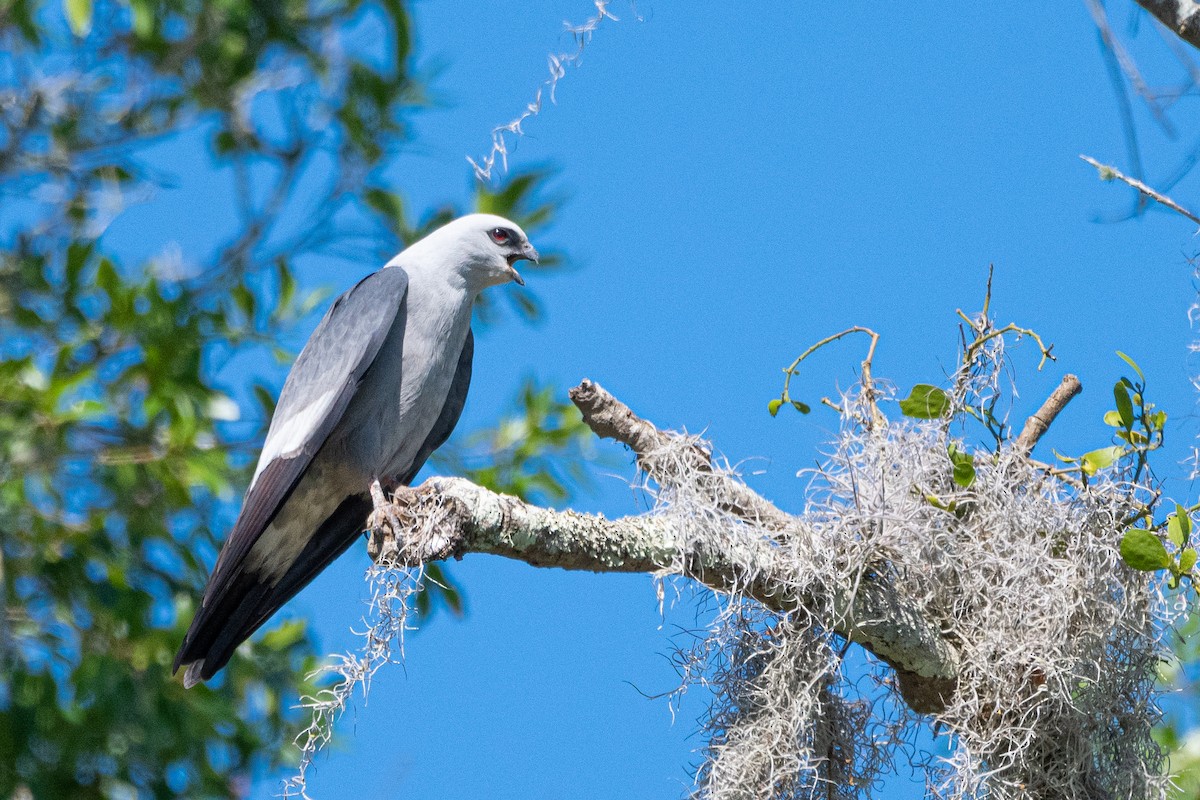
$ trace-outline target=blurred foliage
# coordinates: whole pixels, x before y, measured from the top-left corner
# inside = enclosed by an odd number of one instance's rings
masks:
[[[1163,720],[1155,731],[1156,740],[1169,752],[1169,768],[1176,785],[1171,797],[1175,800],[1195,800],[1200,797],[1200,721],[1196,714],[1200,707],[1200,672],[1200,618],[1192,614],[1175,633],[1174,645],[1176,659],[1161,666],[1161,680],[1172,694]]]
[[[170,673],[171,661],[244,485],[283,367],[276,365],[241,403],[220,390],[221,366],[239,352],[273,352],[284,363],[291,358],[275,344],[328,296],[297,289],[296,260],[316,254],[378,260],[461,211],[446,203],[409,221],[401,196],[371,183],[371,175],[406,139],[405,115],[423,101],[423,82],[413,74],[408,10],[398,0],[258,3],[190,0],[0,0],[0,661],[0,798],[225,797],[245,795],[251,771],[290,760],[290,708],[317,659],[304,621],[277,621],[243,648],[211,686],[186,691]],[[104,232],[130,201],[169,181],[142,152],[150,145],[189,130],[205,132],[211,168],[228,168],[236,183],[237,225],[211,254],[163,255],[143,264],[106,245]],[[453,464],[473,463],[472,475],[503,491],[562,500],[581,476],[553,468],[548,452],[571,452],[586,435],[548,391],[530,385],[497,431],[479,435]],[[539,201],[550,173],[537,169],[476,193],[476,208],[509,215],[534,232],[551,220],[557,201]],[[374,27],[375,50],[346,41],[366,18]],[[526,294],[508,296],[523,320],[538,317],[536,301]],[[461,594],[443,573],[444,590],[433,600],[460,610]],[[480,307],[483,322],[496,318],[495,307]],[[539,270],[562,262],[552,252]]]

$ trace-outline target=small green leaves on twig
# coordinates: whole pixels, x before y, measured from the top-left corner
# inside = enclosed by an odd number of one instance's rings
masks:
[[[1052,350],[1036,332],[1012,323],[998,328],[990,315],[991,285],[992,275],[990,271],[982,312],[974,317],[968,316],[961,309],[956,312],[969,328],[969,332],[964,331],[962,360],[956,372],[953,387],[948,390],[929,384],[917,384],[899,404],[901,414],[915,419],[952,421],[963,413],[972,416],[984,424],[1000,444],[1007,440],[1005,422],[994,413],[999,393],[994,393],[993,400],[979,409],[962,403],[972,377],[989,362],[989,354],[999,339],[1011,334],[1030,337],[1037,343],[1041,357],[1038,368],[1042,368],[1048,360],[1054,360]],[[868,410],[862,422],[868,428],[886,423],[886,419],[878,409],[877,394],[872,378],[872,360],[880,336],[869,328],[854,326],[823,339],[809,347],[784,370],[785,380],[780,396],[769,401],[767,409],[773,418],[788,403],[802,413],[809,413],[810,406],[791,397],[791,381],[804,361],[821,348],[853,333],[863,333],[870,337],[871,343],[862,365],[860,398],[864,401]],[[1015,445],[1028,452],[1058,412],[1079,390],[1078,379],[1066,375],[1065,384],[1048,403],[1053,407],[1039,412],[1043,417],[1030,432],[1028,423]],[[841,414],[851,412],[850,408],[823,398],[821,402]]]
[[[880,335],[868,328],[860,326],[854,326],[835,334],[824,338],[807,349],[784,370],[785,380],[781,396],[770,401],[767,409],[773,418],[786,402],[803,414],[809,414],[811,410],[809,404],[793,399],[790,395],[790,381],[797,372],[800,364],[819,349],[852,333],[862,333],[868,335],[871,341],[867,354],[861,365],[862,369],[861,381],[863,389],[863,395],[871,409],[871,418],[867,421],[868,425],[884,419],[875,405],[875,393],[871,373],[871,368],[874,354]]]
[[[976,471],[974,461],[974,457],[971,453],[961,450],[953,441],[949,446],[949,455],[953,468],[952,476],[955,483],[962,488],[966,489],[971,487],[974,483],[976,478]]]
[[[785,402],[789,403],[798,411],[803,414],[807,414],[811,412],[811,407],[804,403],[787,397],[785,392],[784,398],[776,398],[770,401],[768,405],[768,411],[772,417],[776,416],[778,412]]]
[[[1146,381],[1144,374],[1135,361],[1118,350],[1117,355],[1129,365],[1138,378],[1137,383],[1124,375],[1114,384],[1113,393],[1115,408],[1106,412],[1103,418],[1105,424],[1115,429],[1113,434],[1116,444],[1091,451],[1077,458],[1059,455],[1060,461],[1075,465],[1063,471],[1069,472],[1078,471],[1085,477],[1090,477],[1123,459],[1131,457],[1135,458],[1133,480],[1137,481],[1148,466],[1148,454],[1162,446],[1167,414],[1145,399]]]
[[[1120,553],[1125,563],[1134,569],[1145,571],[1169,570],[1168,584],[1171,589],[1178,588],[1184,578],[1194,582],[1195,578],[1193,571],[1198,561],[1198,552],[1188,544],[1194,528],[1190,514],[1198,508],[1187,509],[1176,503],[1175,511],[1158,530],[1165,528],[1167,541],[1172,545],[1174,552],[1169,551],[1157,532],[1144,528],[1131,528],[1124,533],[1120,546]]]

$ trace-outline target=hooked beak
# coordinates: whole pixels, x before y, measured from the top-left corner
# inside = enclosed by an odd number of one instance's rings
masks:
[[[526,244],[521,252],[512,254],[507,258],[511,279],[520,286],[525,286],[525,281],[513,266],[516,262],[522,260],[528,260],[533,263],[537,264],[539,260],[539,254],[530,244]]]

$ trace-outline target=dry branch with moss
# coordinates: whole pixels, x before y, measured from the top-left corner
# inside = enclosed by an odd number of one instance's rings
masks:
[[[1032,460],[1029,454],[1081,386],[1069,374],[1016,435],[996,412],[1008,339],[1033,339],[1045,363],[1052,352],[1033,331],[962,313],[964,354],[947,390],[922,384],[898,405],[907,418],[890,419],[880,410],[896,393],[871,378],[874,332],[859,384],[834,403],[843,423],[822,466],[809,472],[802,513],[788,514],[747,486],[700,438],[660,430],[595,383],[586,381],[570,392],[585,421],[599,437],[615,439],[633,452],[655,506],[649,513],[617,519],[541,508],[455,478],[437,478],[394,495],[390,511],[373,518],[370,546],[375,609],[361,654],[341,657],[332,668],[342,679],[309,701],[314,723],[299,737],[306,765],[355,689],[397,656],[410,601],[421,586],[424,564],[484,552],[543,566],[677,578],[721,599],[710,629],[674,658],[684,684],[701,683],[714,690],[713,704],[703,721],[707,738],[694,793],[705,800],[868,797],[884,766],[909,749],[912,726],[935,722],[949,756],[919,755],[932,794],[949,798],[1165,798],[1162,755],[1150,734],[1157,717],[1153,683],[1168,625],[1180,609],[1168,602],[1163,580],[1130,568],[1121,553],[1122,534],[1138,519],[1151,520],[1154,499],[1140,477],[1163,418],[1144,399],[1144,385],[1128,383],[1138,405],[1118,402],[1112,423],[1125,441],[1054,468]],[[872,694],[843,667],[850,642],[871,652],[880,689]],[[991,449],[965,443],[962,422],[977,419],[995,439]],[[773,412],[792,400],[786,387]]]
[[[710,445],[694,437],[660,431],[595,383],[583,382],[571,395],[595,433],[629,446],[658,501],[652,513],[618,519],[540,508],[457,479],[437,478],[393,498],[403,530],[374,529],[370,551],[380,564],[408,567],[470,553],[491,553],[540,566],[684,576],[727,598],[709,638],[679,657],[680,671],[717,687],[716,705],[708,717],[709,744],[697,780],[697,797],[865,797],[880,767],[891,759],[899,728],[919,715],[931,715],[952,738],[952,756],[929,765],[931,784],[945,797],[1162,797],[1166,786],[1150,731],[1156,716],[1151,689],[1168,608],[1155,583],[1121,563],[1116,532],[1126,523],[1138,486],[1101,474],[1086,483],[1061,480],[1027,455],[1079,387],[1069,375],[1015,438],[993,453],[976,454],[969,484],[955,479],[955,453],[964,451],[944,419],[879,423],[877,386],[843,398],[845,427],[829,462],[813,476],[804,514],[786,514],[712,459]],[[841,665],[844,640],[860,644],[893,669],[880,674],[908,705],[901,718],[885,719],[849,687]],[[987,404],[991,373],[978,360],[998,365],[1004,337],[991,337],[968,365],[953,404]]]

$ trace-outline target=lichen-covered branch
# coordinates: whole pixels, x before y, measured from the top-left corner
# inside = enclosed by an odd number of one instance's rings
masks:
[[[658,454],[670,450],[675,438],[671,434],[660,431],[651,423],[639,417],[627,406],[597,383],[586,379],[569,391],[571,399],[580,410],[584,421],[598,437],[612,439],[629,447],[635,455],[639,466],[654,480],[660,483],[671,483],[678,480],[683,470],[701,475],[694,488],[716,499],[724,509],[757,525],[776,530],[783,530],[794,524],[793,518],[756,493],[725,475],[712,471],[710,453],[698,447],[690,448],[690,458],[658,458]]]
[[[1189,44],[1200,49],[1200,4],[1192,0],[1138,0],[1138,4],[1153,14],[1159,21]]]
[[[748,543],[736,550],[694,550],[681,553],[686,538],[669,515],[647,515],[608,520],[602,516],[547,509],[528,504],[515,497],[497,494],[461,478],[432,478],[420,487],[396,492],[393,509],[403,526],[399,536],[382,523],[373,529],[369,552],[376,562],[410,566],[473,553],[492,554],[523,561],[535,566],[604,572],[662,574],[683,563],[681,573],[719,592],[736,591],[776,611],[789,611],[806,604],[806,599],[788,593],[789,580],[781,552],[766,541]],[[935,625],[901,601],[884,580],[867,579],[854,591],[835,599],[829,628],[864,646],[895,667],[924,677],[951,679],[957,672],[957,655]]]
[[[371,543],[372,558],[410,566],[469,553],[487,553],[521,560],[533,565],[608,572],[678,573],[720,592],[736,592],[776,611],[789,611],[801,606],[826,612],[822,624],[866,648],[908,676],[907,684],[925,677],[951,683],[957,673],[957,653],[936,625],[899,597],[881,571],[865,575],[854,587],[848,586],[832,598],[807,598],[795,589],[787,563],[786,542],[808,540],[812,534],[801,519],[785,513],[724,471],[714,469],[707,449],[654,427],[593,381],[583,381],[570,395],[595,434],[628,445],[642,468],[659,485],[685,484],[717,509],[767,535],[746,536],[714,546],[701,542],[690,543],[683,521],[659,514],[609,520],[599,516],[540,508],[511,497],[496,494],[463,480],[434,478],[418,489],[400,490],[393,511],[402,524],[399,533],[377,525]]]

